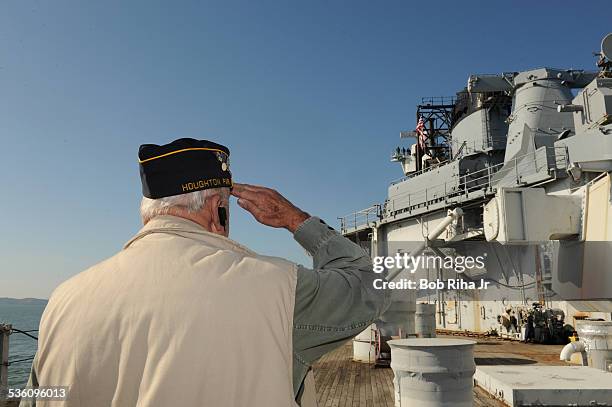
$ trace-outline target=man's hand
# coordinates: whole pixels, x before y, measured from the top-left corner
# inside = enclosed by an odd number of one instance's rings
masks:
[[[277,228],[287,228],[292,234],[306,220],[311,216],[295,206],[275,190],[263,187],[246,184],[233,183],[232,195],[238,197],[238,205],[251,213],[257,221],[265,225]]]

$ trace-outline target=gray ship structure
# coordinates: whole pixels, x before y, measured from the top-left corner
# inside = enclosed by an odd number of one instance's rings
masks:
[[[486,334],[543,343],[563,343],[571,335],[578,322],[591,320],[610,321],[612,314],[612,208],[611,203],[612,137],[612,37],[607,35],[595,71],[545,68],[496,75],[476,74],[468,76],[467,86],[452,97],[423,97],[416,110],[417,127],[415,131],[402,131],[399,137],[407,142],[392,153],[391,160],[400,165],[404,177],[390,183],[387,197],[378,204],[340,218],[341,232],[369,251],[372,257],[402,254],[447,257],[484,255],[484,267],[469,267],[461,272],[436,264],[419,267],[416,273],[401,267],[389,270],[388,280],[400,281],[424,276],[430,281],[487,282],[487,290],[471,289],[465,285],[443,289],[394,290],[394,302],[387,314],[376,324],[382,337],[414,335],[414,317],[417,303],[435,304],[436,328],[445,330]]]

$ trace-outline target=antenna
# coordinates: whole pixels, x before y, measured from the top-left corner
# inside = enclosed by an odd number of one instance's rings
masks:
[[[612,61],[612,33],[610,33],[604,37],[601,44],[601,54],[607,59]]]

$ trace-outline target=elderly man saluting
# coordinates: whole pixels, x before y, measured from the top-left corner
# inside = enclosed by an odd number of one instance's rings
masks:
[[[275,190],[231,182],[228,147],[204,140],[180,139],[165,145],[142,144],[139,155],[143,195],[141,213],[144,226],[117,254],[66,281],[54,291],[41,320],[38,352],[32,367],[30,386],[68,386],[67,406],[99,407],[158,406],[194,406],[227,407],[235,406],[282,407],[312,404],[313,383],[304,387],[304,380],[312,363],[364,329],[384,311],[389,301],[386,292],[374,289],[371,259],[364,251],[320,220],[295,207]],[[229,238],[229,193],[239,198],[237,203],[264,225],[286,229],[313,256],[314,270],[280,258],[259,255]],[[33,402],[23,400],[21,405],[46,404],[42,398]]]

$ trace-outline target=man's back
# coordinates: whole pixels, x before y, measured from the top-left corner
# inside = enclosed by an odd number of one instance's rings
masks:
[[[365,251],[318,218],[310,216],[273,189],[253,185],[232,183],[228,148],[212,141],[181,138],[165,145],[141,144],[138,155],[143,197],[139,212],[145,227],[119,254],[63,283],[52,296],[40,324],[38,351],[32,365],[29,387],[69,386],[69,406],[185,406],[236,407],[315,406],[316,402],[311,370],[312,363],[370,325],[389,306],[389,293],[376,289],[375,281],[385,276],[373,273],[372,262]],[[312,270],[278,258],[260,256],[228,239],[230,226],[229,194],[238,198],[237,203],[264,226],[286,229],[312,257]],[[45,404],[43,399],[21,399],[21,407]]]
[[[292,336],[296,270],[292,263],[280,259],[259,256],[226,238],[209,233],[191,221],[173,216],[161,216],[154,219],[117,255],[78,275],[60,286],[53,295],[41,321],[39,350],[35,366],[39,386],[70,385],[69,406],[165,406],[172,405],[241,406],[290,406],[293,402],[292,375]]]

